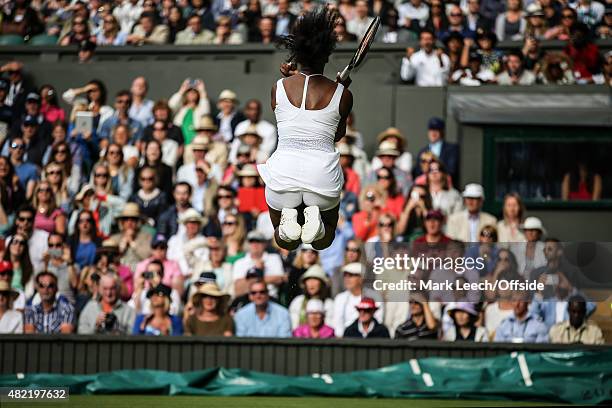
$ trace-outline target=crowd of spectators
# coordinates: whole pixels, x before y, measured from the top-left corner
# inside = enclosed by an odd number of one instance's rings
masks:
[[[579,291],[579,274],[564,260],[562,244],[548,236],[539,218],[527,216],[520,195],[507,194],[500,220],[482,210],[486,191],[475,182],[459,186],[459,146],[446,140],[444,119],[434,117],[428,121],[428,144],[411,153],[401,129],[387,128],[377,136],[378,150],[370,159],[362,148],[364,138],[351,115],[346,134],[337,144],[345,181],[335,239],[330,247],[319,252],[307,244],[292,252],[277,248],[257,168],[276,148],[276,126],[262,119],[262,102],[252,99],[240,106],[236,92],[226,89],[213,100],[201,79],[187,79],[169,100],[150,101],[147,78],[133,78],[130,88],[108,96],[104,82],[94,79],[78,88],[57,90],[49,83],[33,89],[24,79],[25,66],[15,60],[4,66],[0,87],[0,122],[3,126],[0,145],[0,333],[48,333],[253,336],[278,337],[392,337],[404,339],[429,338],[446,340],[602,343],[602,331],[587,320],[594,307]],[[414,293],[393,302],[368,286],[371,275],[364,258],[383,244],[432,245],[448,257],[487,256],[487,268],[463,273],[460,278],[469,281],[526,278],[548,285],[529,299],[516,299],[513,293],[444,292]],[[435,280],[456,279],[454,271],[422,269],[419,277]],[[568,189],[579,188],[588,197],[591,186],[567,184]],[[59,103],[61,97],[70,109],[65,111]]]
[[[383,23],[375,41],[383,43],[407,43],[418,39],[419,49],[408,47],[401,65],[401,78],[421,86],[500,84],[504,85],[612,83],[612,53],[600,51],[594,40],[612,38],[612,3],[589,0],[455,0],[451,1],[433,0],[350,0],[330,1],[300,0],[114,0],[16,0],[0,2],[0,42],[6,44],[17,43],[79,45],[79,59],[84,62],[92,58],[97,46],[148,45],[176,44],[181,45],[260,43],[271,44],[287,34],[300,14],[324,4],[338,11],[337,37],[339,42],[353,42],[361,39],[374,16],[380,16]],[[559,40],[565,43],[561,51],[543,50],[542,41]],[[497,42],[505,40],[519,41],[522,46],[504,51],[497,48]]]

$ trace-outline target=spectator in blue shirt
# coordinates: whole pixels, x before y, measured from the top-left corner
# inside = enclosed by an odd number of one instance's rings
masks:
[[[514,301],[513,314],[502,321],[496,331],[495,338],[495,342],[531,343],[546,343],[549,341],[548,334],[548,329],[540,317],[533,314],[529,313],[529,302],[523,299]]]
[[[36,289],[40,296],[41,303],[33,306],[26,307],[25,312],[25,320],[24,333],[39,333],[52,334],[63,333],[65,334],[74,332],[75,311],[73,306],[62,296],[56,297],[58,289],[57,278],[52,272],[42,271],[35,277]]]
[[[130,109],[132,100],[130,92],[126,90],[122,90],[117,93],[115,97],[115,111],[112,116],[105,120],[101,125],[99,135],[101,148],[105,148],[110,143],[113,130],[120,124],[126,125],[130,130],[132,137],[129,144],[133,144],[137,141],[142,140],[143,134],[143,126],[139,121],[130,117],[128,113]]]
[[[251,303],[241,308],[234,317],[236,329],[236,336],[241,337],[291,337],[291,325],[289,313],[286,308],[270,301],[269,295],[266,283],[262,280],[256,280],[249,285],[249,297]]]
[[[36,182],[39,180],[39,173],[38,169],[34,164],[24,161],[25,143],[21,137],[16,137],[7,143],[9,146],[9,150],[10,160],[15,170],[21,186],[26,192],[26,197],[31,197],[33,193]]]

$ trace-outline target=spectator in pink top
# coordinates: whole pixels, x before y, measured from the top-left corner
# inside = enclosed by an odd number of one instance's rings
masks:
[[[323,302],[318,299],[310,299],[306,306],[307,323],[298,326],[293,332],[293,336],[299,338],[334,338],[334,329],[324,324],[325,316],[325,310]]]
[[[154,260],[162,262],[164,269],[164,274],[162,280],[163,284],[176,290],[181,296],[184,288],[184,277],[177,261],[167,259],[167,251],[168,247],[167,242],[162,236],[157,236],[151,244],[152,252],[151,256],[138,263],[134,273],[134,280],[137,280],[146,269],[149,263]]]
[[[49,233],[54,232],[61,234],[65,234],[66,230],[66,216],[57,206],[51,185],[46,181],[41,181],[38,185],[35,190],[33,202],[36,209],[37,210],[34,222],[34,228],[37,229],[43,230]]]

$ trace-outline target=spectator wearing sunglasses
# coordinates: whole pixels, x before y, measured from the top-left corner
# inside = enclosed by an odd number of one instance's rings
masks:
[[[16,222],[12,232],[15,237],[18,234],[26,238],[30,259],[32,263],[34,272],[39,272],[44,269],[43,254],[47,251],[48,247],[47,241],[49,234],[48,232],[38,229],[33,228],[35,216],[36,212],[34,208],[28,205],[23,205],[17,212]],[[6,242],[9,242],[13,237],[9,237]]]
[[[291,337],[291,323],[289,314],[286,308],[280,305],[270,301],[270,295],[266,283],[261,279],[251,282],[248,290],[251,303],[243,307],[235,314],[234,318],[236,329],[236,336],[241,337]]]
[[[9,154],[10,162],[18,179],[20,187],[22,188],[25,193],[25,198],[29,199],[32,197],[36,183],[39,179],[39,173],[37,168],[34,164],[24,161],[25,150],[26,146],[23,139],[20,137],[16,137],[7,142],[9,149]]]
[[[73,306],[62,296],[57,297],[58,288],[56,275],[47,271],[43,271],[36,275],[36,290],[40,297],[41,302],[36,305],[28,306],[25,311],[25,320],[24,333],[65,334],[73,333],[75,328],[75,311]]]
[[[15,274],[14,271],[16,267],[13,263],[6,259],[1,261],[0,262],[0,283],[12,288],[11,290],[17,294],[10,296],[15,298],[10,302],[10,306],[9,310],[14,310],[20,313],[24,310],[26,303],[26,297],[23,290],[17,288],[12,286],[11,283],[14,279]],[[10,241],[16,243],[11,245],[11,252],[15,252],[13,248],[19,247],[23,248],[26,241],[20,236],[19,236]]]

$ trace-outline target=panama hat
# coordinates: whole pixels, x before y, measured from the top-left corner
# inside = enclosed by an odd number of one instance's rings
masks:
[[[255,124],[250,124],[246,129],[239,134],[239,136],[242,140],[242,138],[247,135],[252,135],[256,136],[260,139],[262,139],[262,137],[259,133],[257,129],[257,125]]]
[[[196,135],[192,141],[190,145],[192,150],[208,150],[211,142],[209,137],[202,135]]]
[[[204,296],[211,296],[211,297],[227,299],[229,296],[220,290],[217,284],[213,282],[211,282],[200,285],[197,290],[192,296],[192,304],[197,306],[201,304],[201,301]]]
[[[181,214],[179,216],[179,223],[184,224],[188,222],[199,222],[200,224],[204,224],[204,219],[198,211],[193,208],[189,208]]]
[[[327,286],[331,285],[327,276],[327,275],[321,266],[316,264],[306,270],[306,271],[300,278],[300,283],[303,287],[305,280],[313,278],[318,279],[323,282]]]
[[[130,202],[126,203],[121,213],[120,214],[117,218],[119,220],[127,218],[136,218],[140,219],[141,217],[140,209],[138,205],[138,204]]]
[[[399,139],[403,142],[405,142],[405,137],[401,132],[400,130],[394,127],[390,127],[378,134],[377,139],[379,144],[383,142],[386,138],[394,137]]]
[[[219,101],[226,100],[230,100],[236,103],[238,102],[237,96],[235,92],[231,91],[232,90],[224,89],[220,94],[218,98]]]
[[[354,157],[354,155],[353,150],[351,146],[345,143],[340,143],[337,145],[337,149],[340,156],[349,156]]]
[[[456,302],[447,308],[447,313],[452,316],[453,311],[463,311],[473,316],[477,316],[478,314],[474,305],[474,304],[467,302]]]
[[[540,219],[532,216],[533,217],[527,217],[524,222],[522,226],[523,231],[524,230],[540,230],[543,234],[547,233]]]
[[[471,183],[466,185],[464,190],[461,195],[465,198],[484,198],[484,191],[483,187],[479,184],[473,183]]]
[[[216,132],[218,129],[217,125],[214,122],[211,116],[209,115],[203,115],[200,119],[198,127],[197,126],[196,131],[211,131]]]
[[[247,164],[243,166],[241,170],[237,172],[237,176],[240,177],[258,177],[259,175],[257,169],[254,165],[250,164]]]
[[[394,143],[390,141],[383,141],[379,146],[377,151],[376,152],[376,156],[393,156],[397,157],[401,155],[401,152],[397,149],[397,145]]]
[[[0,293],[6,293],[12,300],[16,299],[19,295],[19,292],[16,291],[11,288],[10,284],[6,281],[0,281]]]
[[[344,266],[341,270],[344,273],[348,273],[354,275],[358,275],[363,277],[365,275],[364,270],[364,269],[361,263],[357,262],[353,262]]]

